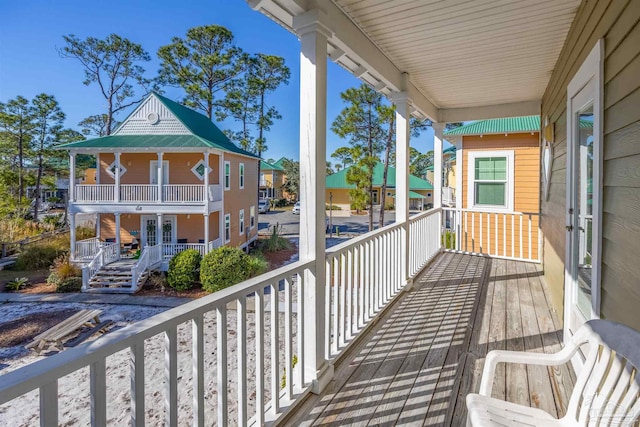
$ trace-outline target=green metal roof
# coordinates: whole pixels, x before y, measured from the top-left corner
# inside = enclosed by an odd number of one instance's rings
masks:
[[[155,96],[193,135],[120,135],[116,134],[104,137],[75,142],[61,145],[57,148],[71,149],[80,148],[213,148],[253,157],[257,156],[236,146],[228,138],[209,118],[195,111],[152,91],[148,96]]]
[[[275,163],[269,163],[263,160],[261,160],[260,165],[260,169],[263,170],[269,170],[284,171],[284,169],[280,166]]]
[[[470,123],[454,129],[443,132],[445,136],[450,135],[477,135],[498,134],[511,133],[540,132],[540,116],[529,116],[506,118],[483,120]]]
[[[409,198],[412,199],[424,199],[427,197],[425,196],[420,194],[413,191],[409,191]]]
[[[284,161],[288,159],[285,157],[282,157],[272,165],[279,167],[284,171]]]
[[[354,166],[351,166],[326,177],[326,189],[348,189],[355,188],[355,184],[349,184],[346,179],[348,170]],[[432,190],[433,188],[432,184],[425,180],[411,174],[409,178],[410,190]],[[373,186],[378,187],[382,186],[383,181],[384,165],[379,161],[374,168],[373,173]],[[396,169],[392,167],[389,167],[388,171],[387,188],[395,188],[396,184]]]

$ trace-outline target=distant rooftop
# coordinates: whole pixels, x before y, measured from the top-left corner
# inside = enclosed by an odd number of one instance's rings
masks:
[[[444,136],[469,135],[481,135],[496,134],[515,133],[536,132],[540,132],[540,116],[529,116],[506,118],[492,119],[476,121],[444,132]]]

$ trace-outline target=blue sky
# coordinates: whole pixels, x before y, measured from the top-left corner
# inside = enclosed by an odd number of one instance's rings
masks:
[[[96,86],[83,86],[83,71],[78,61],[60,58],[56,50],[63,45],[62,35],[73,34],[81,38],[92,36],[102,38],[111,33],[116,33],[142,45],[152,55],[152,61],[145,65],[149,76],[155,76],[159,67],[156,53],[159,47],[169,43],[173,36],[184,37],[188,28],[201,25],[214,24],[225,26],[234,33],[238,46],[251,53],[259,52],[283,56],[291,70],[291,82],[270,96],[269,102],[279,110],[283,118],[275,123],[267,137],[268,150],[264,157],[277,159],[283,156],[298,158],[299,110],[299,42],[296,37],[260,13],[253,11],[244,0],[198,0],[180,1],[154,0],[66,1],[36,0],[17,1],[0,0],[0,15],[4,18],[0,29],[0,103],[20,95],[30,98],[43,92],[55,95],[67,117],[67,126],[77,128],[77,123],[87,116],[104,112],[104,101]],[[328,128],[343,107],[339,92],[360,84],[359,80],[329,60],[328,71],[328,99],[327,120]],[[433,147],[433,135],[430,129],[411,143],[420,151],[427,151]],[[327,155],[346,143],[328,129],[327,136]],[[176,100],[182,97],[181,89],[167,87],[164,95]],[[224,122],[219,127],[234,128],[234,122]],[[122,119],[127,115],[121,114],[118,118]]]

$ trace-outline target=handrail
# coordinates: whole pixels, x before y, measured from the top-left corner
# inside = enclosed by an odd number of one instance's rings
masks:
[[[149,264],[149,246],[145,246],[142,251],[138,260],[135,265],[131,269],[131,289],[133,293],[137,290],[138,282],[140,275],[148,268]]]
[[[194,402],[204,408],[204,387],[200,377],[204,375],[203,316],[212,311],[217,314],[217,348],[227,350],[227,303],[238,302],[238,370],[245,370],[249,350],[243,337],[247,337],[247,297],[253,295],[255,302],[256,370],[264,374],[255,382],[256,422],[264,425],[266,415],[273,413],[277,415],[284,406],[292,403],[295,393],[305,392],[312,384],[302,369],[293,369],[293,335],[298,334],[295,343],[298,353],[302,351],[306,326],[304,316],[292,316],[292,275],[297,275],[297,306],[301,305],[303,288],[300,284],[305,271],[314,269],[314,261],[299,261],[172,309],[105,335],[93,342],[87,342],[51,357],[43,359],[4,375],[0,384],[0,406],[39,387],[41,399],[40,418],[44,423],[57,425],[58,410],[51,410],[52,405],[58,405],[57,381],[82,367],[91,367],[92,419],[100,426],[106,421],[106,370],[94,370],[94,366],[104,366],[108,357],[128,348],[135,353],[145,341],[161,333],[165,333],[165,375],[167,395],[164,400],[166,412],[176,417],[177,407],[177,348],[176,331],[179,325],[192,321],[194,329],[193,343],[194,379]],[[271,349],[277,348],[280,339],[284,339],[286,347],[284,360],[272,355],[272,376],[267,380],[263,363],[265,311],[271,314]],[[218,410],[219,424],[227,424],[227,353],[218,355],[218,382]],[[136,399],[136,415],[144,416],[144,396],[150,385],[134,380],[131,385],[132,401]],[[246,423],[248,404],[247,382],[253,386],[253,377],[244,375],[244,383],[239,385],[238,414],[244,418],[242,424]],[[285,332],[284,337],[278,327],[279,308],[278,297],[281,282],[285,285]],[[145,366],[136,358],[145,356],[138,352],[134,363],[130,365],[132,378],[138,375],[136,368]],[[287,374],[287,386],[282,391],[279,366],[284,368]],[[270,287],[270,308],[265,308],[265,287]],[[194,411],[193,416],[203,422],[201,411]],[[271,390],[271,402],[265,402],[265,392]],[[297,322],[296,333],[292,330],[292,322]],[[159,389],[166,387],[159,383]]]

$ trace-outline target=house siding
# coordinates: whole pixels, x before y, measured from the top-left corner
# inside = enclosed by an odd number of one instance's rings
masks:
[[[257,235],[257,226],[249,230],[250,220],[250,207],[255,206],[257,217],[258,195],[258,186],[259,182],[258,173],[258,163],[256,159],[225,153],[224,161],[230,161],[230,189],[224,192],[224,212],[231,215],[231,239],[228,245],[233,246],[239,246],[244,244],[253,237]],[[249,235],[240,236],[239,231],[239,211],[244,208],[244,223],[245,229],[249,231]],[[244,163],[245,178],[244,181],[244,188],[240,190],[239,179],[239,163]],[[256,226],[258,220],[256,217]]]
[[[463,136],[463,167],[462,188],[456,190],[456,197],[461,197],[463,209],[468,209],[469,152],[503,150],[514,150],[514,195],[513,208],[514,212],[535,214],[539,212],[540,172],[540,153],[539,134],[535,132],[503,135]],[[531,251],[529,251],[529,217],[526,215],[522,217],[509,215],[482,215],[483,239],[480,239],[480,214],[473,215],[467,214],[464,220],[475,234],[467,233],[467,241],[462,243],[463,249],[475,252],[482,248],[483,253],[489,249],[490,253],[499,253],[518,258],[537,258],[539,247],[538,240],[539,219],[538,215],[531,215]],[[521,240],[520,235],[521,219],[522,221],[522,252],[520,252]],[[491,236],[487,234],[487,224],[492,228]],[[496,220],[498,225],[497,240],[495,234]],[[472,228],[471,222],[475,222]]]
[[[640,107],[640,2],[633,0],[589,0],[581,3],[542,101],[542,115],[555,125],[554,159],[548,200],[541,200],[542,219],[541,224],[544,235],[544,278],[550,289],[553,305],[561,316],[563,311],[564,285],[567,142],[566,138],[567,120],[566,114],[567,86],[599,38],[605,38],[604,66],[603,215],[601,316],[640,329],[640,316],[637,310],[640,300],[640,287],[637,280],[640,275],[640,265],[637,261],[640,237],[640,176],[637,172],[640,167]]]

